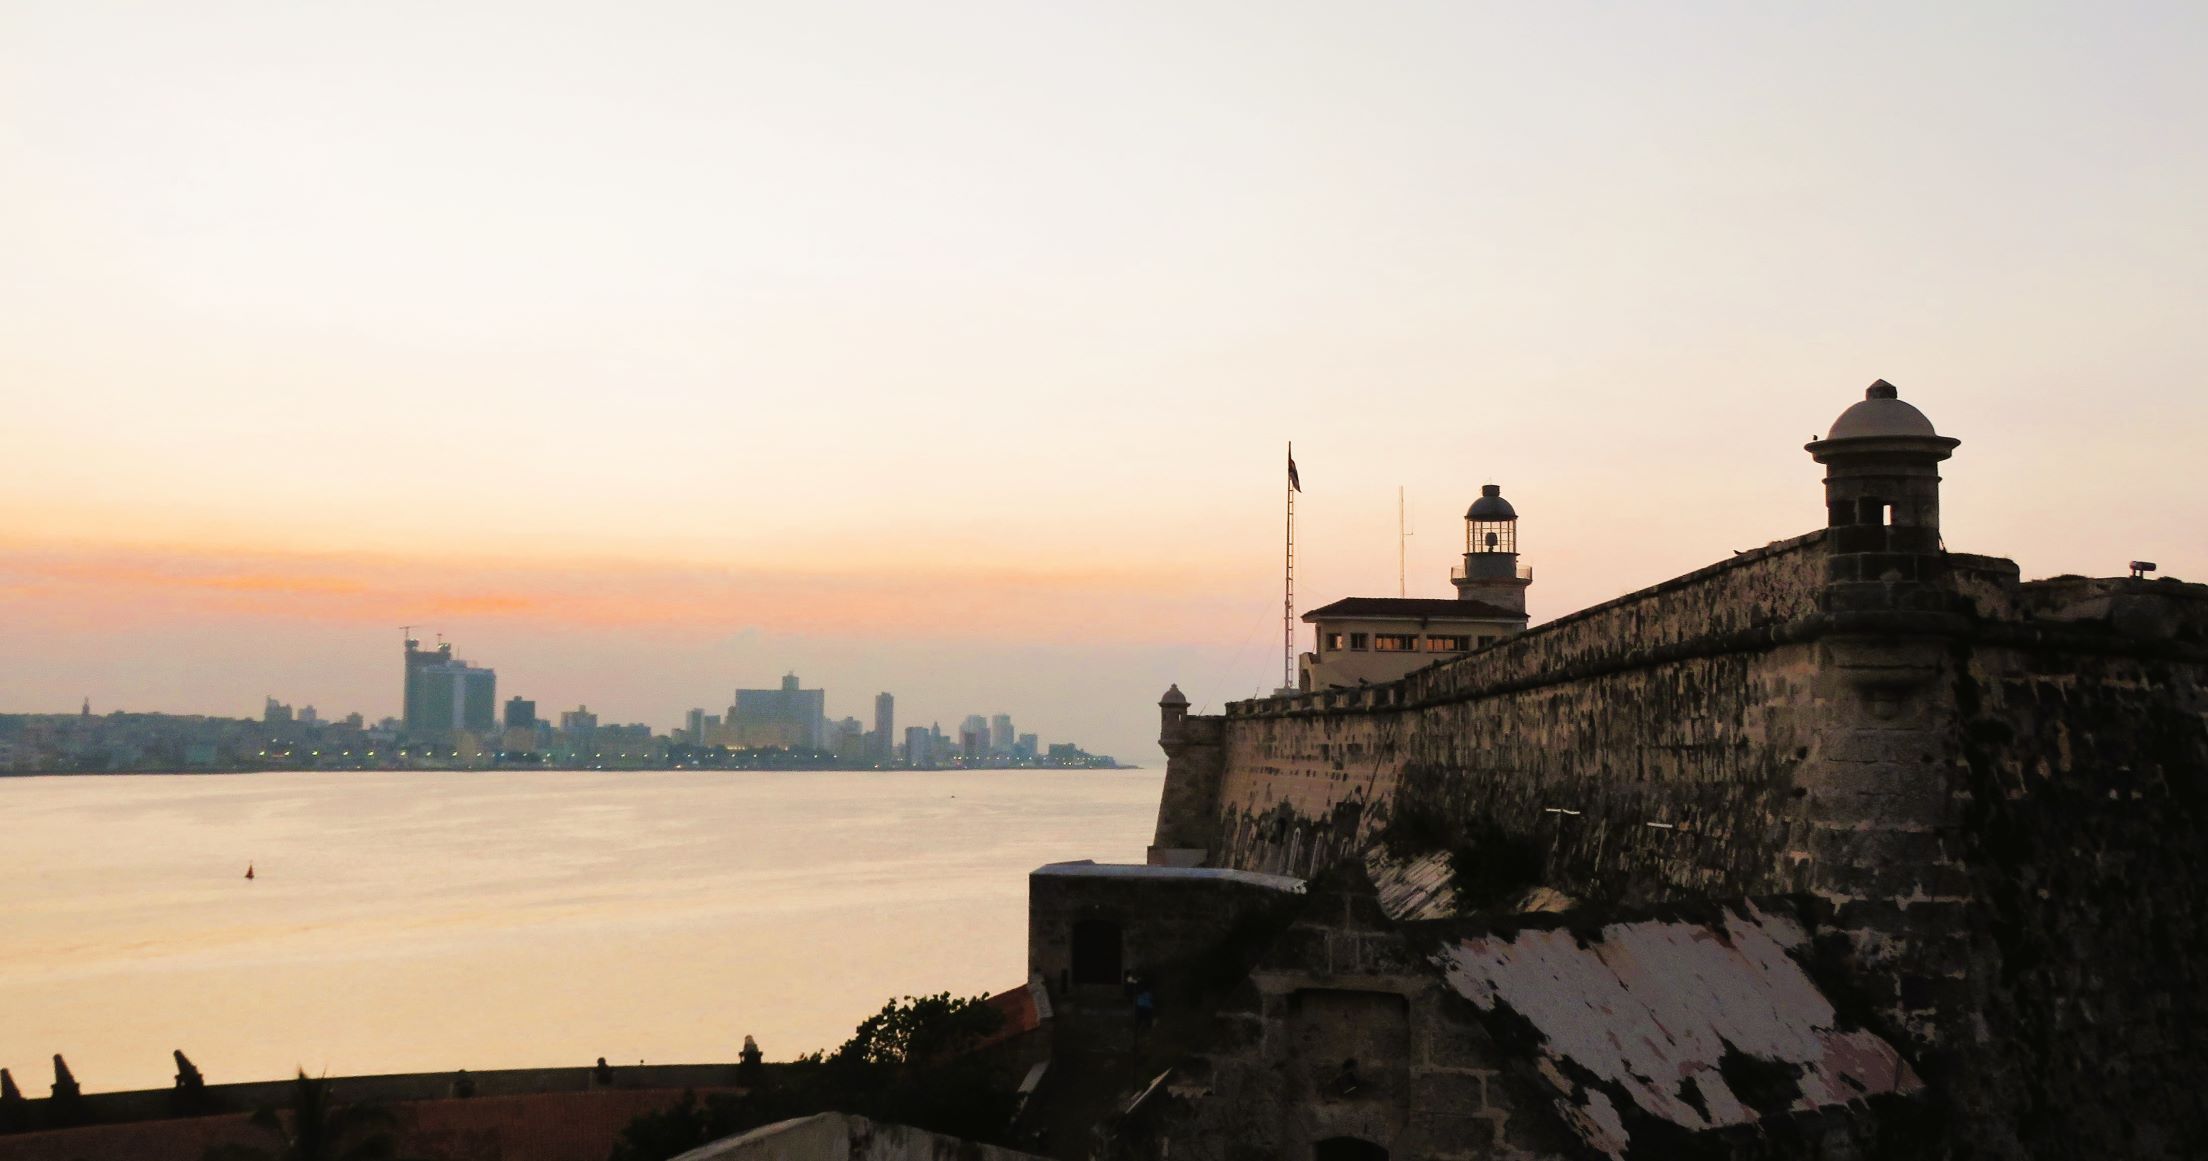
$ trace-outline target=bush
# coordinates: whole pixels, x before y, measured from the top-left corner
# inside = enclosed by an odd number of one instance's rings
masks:
[[[635,1117],[618,1139],[609,1161],[662,1161],[699,1146],[761,1126],[821,1112],[843,1112],[984,1142],[1001,1140],[1016,1104],[1013,1081],[995,1061],[974,1050],[1002,1024],[1002,1015],[981,997],[955,999],[947,993],[892,1001],[859,1025],[851,1038],[831,1054],[817,1054],[770,1069],[762,1082],[744,1093],[712,1095],[701,1104],[692,1092],[668,1109]]]

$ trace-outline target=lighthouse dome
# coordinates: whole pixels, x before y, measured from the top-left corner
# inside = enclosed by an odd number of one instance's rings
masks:
[[[1514,520],[1518,517],[1512,505],[1500,495],[1499,485],[1483,485],[1481,495],[1467,510],[1465,519],[1476,521]]]

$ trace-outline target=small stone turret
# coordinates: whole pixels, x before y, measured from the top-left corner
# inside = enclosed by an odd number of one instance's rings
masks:
[[[1214,827],[1219,778],[1222,768],[1223,718],[1218,716],[1191,717],[1188,698],[1173,684],[1160,699],[1161,723],[1160,747],[1168,757],[1157,825],[1147,859],[1152,865],[1201,866],[1208,852]]]
[[[1894,586],[1915,587],[1927,581],[1941,550],[1938,467],[1961,441],[1940,435],[1921,411],[1899,399],[1895,387],[1881,378],[1867,389],[1865,399],[1847,408],[1833,424],[1827,437],[1804,446],[1817,462],[1826,466],[1825,492],[1830,542],[1827,602],[1834,610],[1904,607],[1911,603]]]
[[[1158,703],[1161,711],[1161,743],[1177,735],[1189,712],[1189,701],[1176,684],[1171,685]]]

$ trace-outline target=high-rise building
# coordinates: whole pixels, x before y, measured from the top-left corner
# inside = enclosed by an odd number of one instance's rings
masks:
[[[934,751],[933,736],[928,728],[913,726],[904,730],[903,759],[905,766],[916,768],[931,768],[936,765]]]
[[[990,738],[988,720],[981,715],[975,714],[966,716],[959,727],[958,748],[960,755],[970,759],[984,757],[988,753]]]
[[[598,716],[587,709],[587,704],[572,711],[563,711],[560,716],[560,732],[581,737],[595,734],[598,726]]]
[[[874,733],[876,740],[875,760],[886,764],[894,759],[894,697],[887,691],[877,694],[874,706]]]
[[[409,740],[447,740],[455,731],[488,732],[496,728],[495,671],[453,658],[451,644],[440,642],[435,650],[421,650],[417,640],[410,638],[405,641],[406,655],[403,732]]]
[[[265,701],[263,722],[270,725],[290,723],[294,720],[293,708],[270,696]]]
[[[828,725],[825,749],[840,759],[852,762],[863,760],[869,753],[864,725],[857,718],[847,717]]]
[[[1025,761],[1031,761],[1037,758],[1040,749],[1039,736],[1033,733],[1024,733],[1018,735],[1013,748],[1013,758]]]
[[[770,746],[825,751],[824,690],[801,688],[796,674],[786,674],[778,690],[737,690],[727,717],[727,731],[736,745],[751,747]]]
[[[509,699],[505,705],[503,723],[506,729],[533,729],[537,723],[535,701],[516,696]]]
[[[990,753],[997,755],[1011,755],[1015,739],[1012,719],[1007,714],[996,714],[990,720]]]

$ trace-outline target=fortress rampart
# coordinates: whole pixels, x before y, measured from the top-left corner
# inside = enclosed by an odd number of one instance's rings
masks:
[[[1933,466],[1955,443],[1922,428],[1841,425],[1811,449],[1827,467],[1828,528],[1733,557],[1386,684],[1232,703],[1221,716],[1192,717],[1169,697],[1160,738],[1169,760],[1153,860],[1309,877],[1343,861],[1448,853],[1459,912],[1512,912],[1559,893],[1575,904],[1642,906],[1711,898],[1790,894],[1819,912],[1820,958],[1853,989],[1857,1015],[1906,1047],[1977,1148],[2002,1156],[2157,1155],[2208,1135],[2208,873],[2208,587],[2166,580],[2065,578],[2021,584],[2013,562],[1943,550]]]

